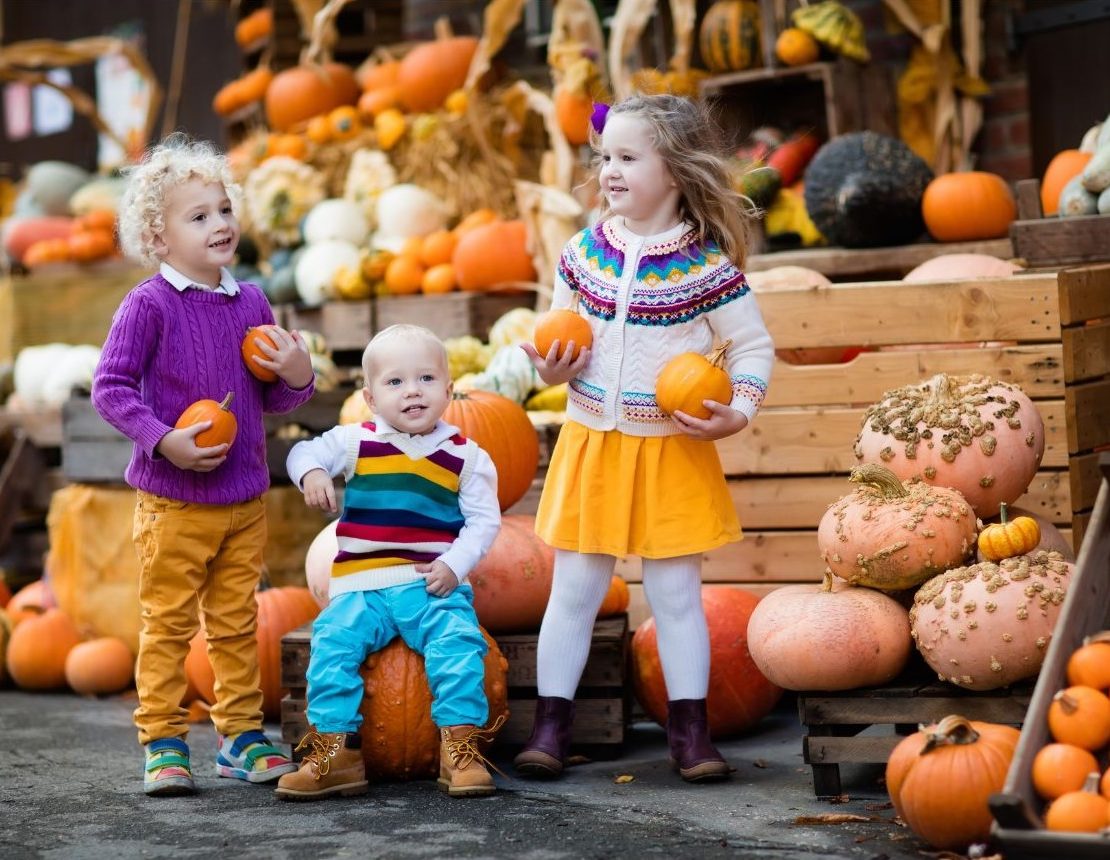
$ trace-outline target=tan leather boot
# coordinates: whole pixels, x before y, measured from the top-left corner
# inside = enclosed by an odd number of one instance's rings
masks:
[[[496,789],[487,768],[487,764],[503,776],[505,775],[483,756],[478,747],[479,741],[491,741],[504,721],[503,715],[490,729],[484,730],[472,725],[463,725],[440,728],[440,765],[439,788],[453,797],[485,796],[494,793]]]
[[[278,782],[275,792],[282,799],[302,801],[317,800],[332,795],[348,796],[365,794],[368,789],[361,749],[361,736],[357,733],[320,733],[311,729],[297,745],[296,750],[309,749],[296,772],[283,775]]]

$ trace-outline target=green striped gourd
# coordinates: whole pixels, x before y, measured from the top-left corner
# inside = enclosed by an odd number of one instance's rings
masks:
[[[700,28],[700,50],[703,61],[712,72],[738,71],[761,65],[760,11],[757,3],[752,0],[718,0],[707,10]]]

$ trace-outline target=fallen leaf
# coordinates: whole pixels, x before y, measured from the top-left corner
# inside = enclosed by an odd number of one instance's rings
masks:
[[[875,817],[846,813],[826,813],[828,814],[808,815],[798,816],[793,822],[798,825],[814,825],[856,823],[866,823],[880,820]]]
[[[889,802],[882,803],[878,802],[864,804],[864,808],[869,811],[879,811],[893,808],[893,803]]]
[[[827,803],[834,805],[849,803],[851,799],[849,795],[845,794],[839,794],[841,795],[834,796],[827,799]]]
[[[635,778],[633,775],[627,774],[621,774],[614,778],[614,783],[619,784],[625,784],[633,782]]]
[[[755,759],[752,763],[754,767],[763,769],[768,767],[767,763],[761,759]]]
[[[573,766],[590,763],[593,761],[589,757],[582,755],[571,755],[566,761],[567,766]]]

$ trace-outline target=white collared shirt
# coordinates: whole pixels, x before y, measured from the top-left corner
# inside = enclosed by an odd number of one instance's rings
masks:
[[[190,288],[223,293],[230,296],[236,296],[240,290],[239,284],[226,267],[220,267],[220,284],[214,288],[196,282],[164,261],[160,266],[159,271],[162,277],[181,293]]]

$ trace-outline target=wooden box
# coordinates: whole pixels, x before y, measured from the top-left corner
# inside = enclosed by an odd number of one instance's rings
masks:
[[[705,554],[703,582],[741,585],[761,594],[782,584],[820,580],[824,566],[817,551],[816,528],[828,505],[852,489],[846,476],[855,463],[853,444],[867,406],[889,389],[926,380],[936,373],[983,373],[1020,386],[1034,401],[1044,420],[1047,445],[1040,469],[1018,505],[1047,517],[1077,546],[1090,518],[1098,488],[1097,449],[1110,443],[1110,265],[969,281],[919,283],[887,282],[834,284],[824,289],[787,289],[759,294],[759,305],[778,349],[862,346],[868,349],[847,363],[803,365],[776,361],[767,398],[752,427],[717,444],[746,539]],[[632,585],[630,613],[634,626],[649,614],[642,592],[640,563],[625,559],[616,568]]]
[[[1011,224],[1010,233],[1015,255],[1029,267],[1052,267],[1104,261],[1110,260],[1110,215],[1074,216],[1070,217],[1044,216],[1041,208],[1039,180],[1031,179],[1017,182],[1019,219]]]
[[[629,686],[626,682],[628,651],[628,617],[623,614],[596,622],[590,653],[576,697],[576,715],[573,732],[573,743],[576,750],[586,751],[595,757],[616,757],[622,748],[629,711]],[[507,678],[509,718],[497,737],[498,743],[513,746],[523,744],[530,734],[535,708],[536,688],[536,633],[504,634],[494,637],[508,664]],[[306,625],[283,636],[281,654],[281,684],[291,692],[282,700],[282,740],[295,744],[307,729],[305,710],[306,675],[310,653],[311,625]]]
[[[117,259],[89,265],[55,264],[42,267],[30,275],[0,277],[0,362],[12,361],[23,347],[55,342],[101,345],[106,337],[117,307],[128,292],[151,274]]]
[[[884,764],[903,736],[916,731],[919,723],[934,722],[955,712],[969,719],[1016,725],[1021,725],[1032,694],[1032,683],[986,692],[971,692],[940,681],[915,653],[907,669],[896,679],[881,687],[864,688],[840,692],[802,692],[797,695],[799,718],[806,730],[803,740],[803,758],[812,768],[815,794],[820,797],[838,797],[841,793],[839,764]],[[891,726],[894,732],[860,735],[869,726]]]
[[[1030,704],[1020,739],[1002,791],[991,798],[990,805],[996,820],[992,832],[1008,860],[1035,858],[1079,860],[1110,857],[1110,836],[1044,831],[1041,818],[1045,805],[1031,785],[1031,769],[1034,756],[1050,740],[1047,727],[1047,713],[1054,693],[1066,686],[1066,662],[1087,634],[1110,628],[1110,454],[1102,453],[1100,461],[1101,485],[1095,510],[1079,556],[1075,577],[1069,589]]]

